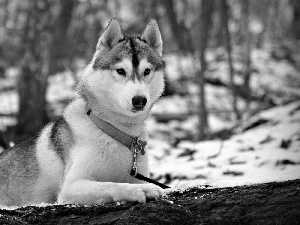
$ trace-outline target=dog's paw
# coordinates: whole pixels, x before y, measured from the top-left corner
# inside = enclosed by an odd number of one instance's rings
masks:
[[[146,199],[154,199],[156,200],[161,197],[165,196],[163,189],[155,185],[151,184],[137,184],[133,190],[131,198],[132,197],[131,201],[137,201],[142,203],[146,203]]]

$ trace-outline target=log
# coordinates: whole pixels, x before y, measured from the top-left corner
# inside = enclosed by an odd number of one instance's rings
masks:
[[[0,209],[0,224],[62,224],[66,225],[71,224],[182,224],[248,224],[300,224],[300,179],[290,181],[269,183],[235,187],[217,188],[211,188],[206,186],[190,189],[183,192],[173,192],[169,194],[167,198],[142,204],[132,202],[126,203],[113,203],[105,205],[89,206],[57,205],[51,205],[44,207],[29,206],[12,210]]]

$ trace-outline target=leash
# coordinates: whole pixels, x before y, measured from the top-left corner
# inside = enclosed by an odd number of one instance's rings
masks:
[[[87,108],[87,114],[97,127],[107,134],[108,135],[127,147],[128,147],[129,150],[133,152],[133,163],[132,168],[129,174],[137,179],[145,181],[156,185],[164,189],[170,188],[170,187],[154,180],[144,176],[138,172],[137,162],[137,158],[139,154],[144,155],[145,153],[145,146],[147,145],[147,141],[139,140],[138,137],[133,137],[119,130],[109,123],[95,116],[90,108]]]

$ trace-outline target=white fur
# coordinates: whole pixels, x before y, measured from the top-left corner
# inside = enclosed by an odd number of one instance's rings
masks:
[[[117,74],[115,70],[103,70],[95,71],[91,69],[91,65],[87,66],[86,70],[83,74],[81,88],[88,89],[92,96],[87,97],[87,102],[80,98],[71,103],[66,109],[64,113],[64,117],[70,126],[75,139],[81,141],[77,141],[71,150],[69,161],[66,167],[64,182],[58,199],[59,203],[70,203],[93,204],[104,203],[114,201],[134,201],[145,202],[147,197],[157,198],[163,195],[162,189],[157,186],[150,184],[141,184],[142,182],[130,176],[130,171],[132,167],[133,157],[133,153],[125,146],[121,144],[98,128],[86,114],[86,103],[91,107],[95,115],[108,122],[120,130],[132,136],[137,136],[142,140],[147,140],[145,125],[145,120],[149,113],[151,106],[160,96],[164,86],[164,80],[162,72],[152,72],[146,80],[137,81],[133,81],[130,77],[133,71],[130,59],[125,58],[119,63],[113,66],[116,69],[121,68],[125,70],[127,75],[123,76]],[[132,98],[137,95],[142,95],[146,97],[148,102],[144,109],[139,114],[131,111]],[[146,147],[146,155],[138,155],[138,172],[145,176],[149,176],[148,167],[148,156]],[[153,68],[146,60],[142,60],[138,70],[141,74],[146,68]]]
[[[89,65],[86,70],[89,72],[84,73],[83,77],[86,81],[86,84],[91,91],[95,94],[99,102],[106,102],[107,106],[113,109],[131,117],[135,117],[137,115],[141,112],[133,112],[132,102],[132,98],[137,95],[141,95],[147,97],[147,103],[145,107],[144,106],[144,111],[149,111],[150,106],[150,102],[155,102],[161,93],[157,91],[162,88],[161,84],[151,85],[149,78],[146,78],[146,82],[133,81],[130,76],[132,75],[133,71],[132,65],[131,61],[127,57],[113,67],[117,68],[123,68],[128,76],[124,77],[120,75],[114,70],[99,71],[95,71],[91,70]],[[151,68],[150,64],[143,59],[139,68],[140,74],[144,71],[147,66]],[[155,90],[151,92],[153,93],[148,92],[150,91],[152,85]],[[161,73],[162,79],[158,81],[163,83],[163,76]],[[153,77],[153,72],[150,73],[149,77]],[[158,85],[158,88],[154,87]]]
[[[140,181],[130,176],[130,172],[132,164],[132,152],[126,147],[119,143],[114,139],[104,133],[92,122],[85,112],[85,102],[81,99],[77,99],[67,107],[64,114],[74,133],[76,140],[81,140],[71,149],[70,161],[68,163],[63,186],[58,199],[59,203],[68,203],[93,204],[104,203],[114,201],[124,201],[129,200],[134,201],[145,202],[147,196],[157,198],[163,194],[162,190],[156,186],[148,184],[140,184]],[[143,156],[138,156],[138,163],[139,173],[148,176],[148,156],[147,153]],[[145,140],[145,130],[140,138]]]
[[[57,194],[63,181],[64,167],[63,163],[53,149],[49,142],[50,138],[50,132],[53,125],[54,124],[50,124],[44,128],[40,136],[37,141],[36,148],[36,153],[39,165],[43,165],[40,168],[40,174],[34,192],[34,198],[33,203],[40,202],[46,202],[50,199],[55,197]]]
[[[163,195],[162,189],[157,186],[150,184],[144,184],[140,181],[130,176],[133,160],[133,153],[125,146],[121,144],[98,128],[86,114],[86,104],[90,107],[95,115],[116,127],[118,129],[132,136],[137,136],[142,140],[147,140],[147,136],[145,128],[145,121],[153,104],[157,101],[163,90],[164,86],[164,79],[163,72],[155,72],[152,65],[145,59],[142,59],[139,65],[138,72],[143,79],[132,79],[133,72],[132,61],[128,58],[124,57],[122,61],[111,66],[111,70],[93,70],[92,67],[95,61],[95,56],[91,63],[87,67],[84,72],[79,87],[79,91],[84,92],[85,100],[80,98],[71,103],[66,109],[64,113],[64,117],[70,126],[76,142],[70,152],[69,160],[66,166],[64,181],[58,199],[59,203],[70,203],[93,204],[104,203],[114,201],[134,201],[145,202],[147,197],[157,198]],[[147,103],[142,111],[136,112],[132,111],[132,102],[133,96],[141,95],[147,97]],[[148,156],[146,147],[146,155],[138,155],[138,172],[145,176],[149,176],[148,167]],[[117,73],[116,69],[125,69],[126,77]],[[146,68],[152,69],[148,77],[144,77],[143,74]]]

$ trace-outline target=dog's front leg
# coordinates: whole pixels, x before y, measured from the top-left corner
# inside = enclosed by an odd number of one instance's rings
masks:
[[[163,189],[152,184],[132,184],[124,183],[102,182],[87,180],[77,180],[63,186],[62,190],[58,197],[58,203],[74,203],[88,205],[110,203],[108,202],[127,201],[136,201],[144,203],[146,202],[146,198],[154,198],[156,199],[164,195]]]

